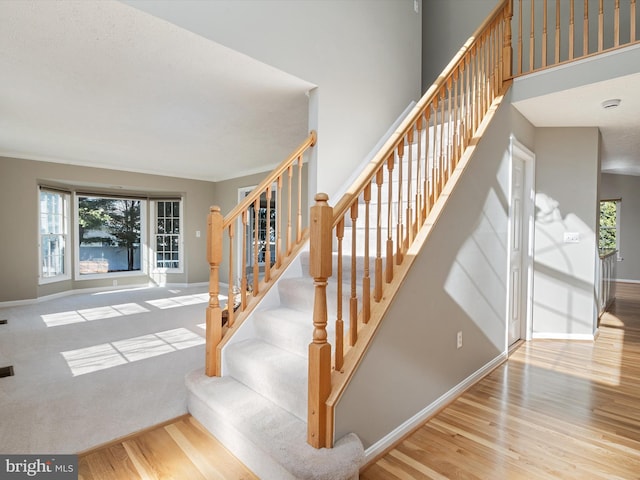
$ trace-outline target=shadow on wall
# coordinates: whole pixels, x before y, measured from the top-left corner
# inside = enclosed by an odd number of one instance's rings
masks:
[[[505,274],[502,270],[503,265],[497,265],[494,259],[507,257],[507,247],[503,233],[506,229],[505,223],[508,219],[508,201],[503,188],[498,179],[498,185],[489,190],[477,223],[458,250],[445,281],[444,290],[481,332],[491,325],[493,330],[506,329],[504,314],[504,299],[507,288]],[[503,347],[496,335],[487,337],[499,351]],[[495,212],[491,216],[486,212]],[[495,215],[499,211],[502,215]]]
[[[535,199],[535,240],[533,328],[534,335],[564,335],[568,334],[589,335],[593,333],[594,297],[594,264],[596,252],[595,232],[575,214],[570,213],[563,217],[558,201],[543,193],[537,193]]]

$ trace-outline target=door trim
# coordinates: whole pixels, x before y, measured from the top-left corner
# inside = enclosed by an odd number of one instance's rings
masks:
[[[533,273],[535,226],[534,208],[535,192],[535,154],[525,146],[512,134],[510,138],[509,153],[509,176],[510,180],[508,197],[510,203],[512,195],[512,187],[511,182],[513,166],[513,158],[515,157],[523,161],[524,167],[524,185],[523,220],[527,225],[526,240],[527,244],[522,263],[525,270],[526,286],[522,294],[526,297],[521,299],[525,304],[525,314],[521,321],[521,339],[528,341],[532,338],[533,284]],[[505,327],[505,351],[509,350],[509,310],[512,291],[508,283],[507,289]],[[508,226],[509,246],[511,241],[512,222],[511,213],[511,205],[509,205],[509,217]],[[509,278],[511,269],[511,255],[509,247],[507,266],[507,278]]]

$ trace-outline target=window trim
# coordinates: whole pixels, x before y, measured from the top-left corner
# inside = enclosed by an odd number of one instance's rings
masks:
[[[73,217],[74,239],[73,251],[74,263],[74,280],[78,281],[127,277],[148,276],[147,259],[147,234],[146,229],[142,227],[147,224],[147,217],[146,213],[148,202],[145,198],[141,198],[134,195],[129,196],[112,194],[81,192],[77,191],[73,193],[73,205],[74,213]],[[79,197],[87,197],[89,196],[117,200],[137,200],[141,202],[140,207],[140,270],[91,274],[80,274],[79,221],[79,209],[78,207]]]
[[[149,202],[149,241],[148,245],[149,255],[149,270],[150,274],[177,274],[184,273],[184,197],[167,197],[165,198],[152,198]],[[179,201],[179,225],[178,256],[179,268],[157,267],[157,261],[156,238],[158,234],[157,231],[157,202],[175,202]]]
[[[71,240],[70,233],[70,192],[55,189],[40,185],[37,191],[38,214],[37,218],[38,244],[38,272],[37,270],[38,285],[44,285],[69,280],[72,278],[71,273],[71,251],[70,244]],[[42,244],[41,221],[42,217],[41,202],[41,193],[44,192],[61,195],[63,206],[63,216],[62,223],[64,243],[65,252],[63,262],[64,273],[59,275],[48,277],[43,277],[42,266],[43,259],[42,252]]]

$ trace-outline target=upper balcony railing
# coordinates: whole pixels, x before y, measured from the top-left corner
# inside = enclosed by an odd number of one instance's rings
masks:
[[[608,51],[639,42],[636,27],[639,13],[636,8],[636,0],[515,0],[514,5],[514,24],[513,29],[515,41],[514,68],[514,76],[518,76]]]

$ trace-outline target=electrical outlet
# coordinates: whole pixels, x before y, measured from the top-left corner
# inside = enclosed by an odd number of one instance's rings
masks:
[[[198,230],[194,233],[196,234],[196,238],[200,238],[201,236],[201,231]]]
[[[462,348],[463,342],[462,331],[458,331],[460,332],[457,332],[457,347],[458,349]]]
[[[564,243],[580,243],[580,233],[578,232],[564,232],[564,234],[563,239]]]

